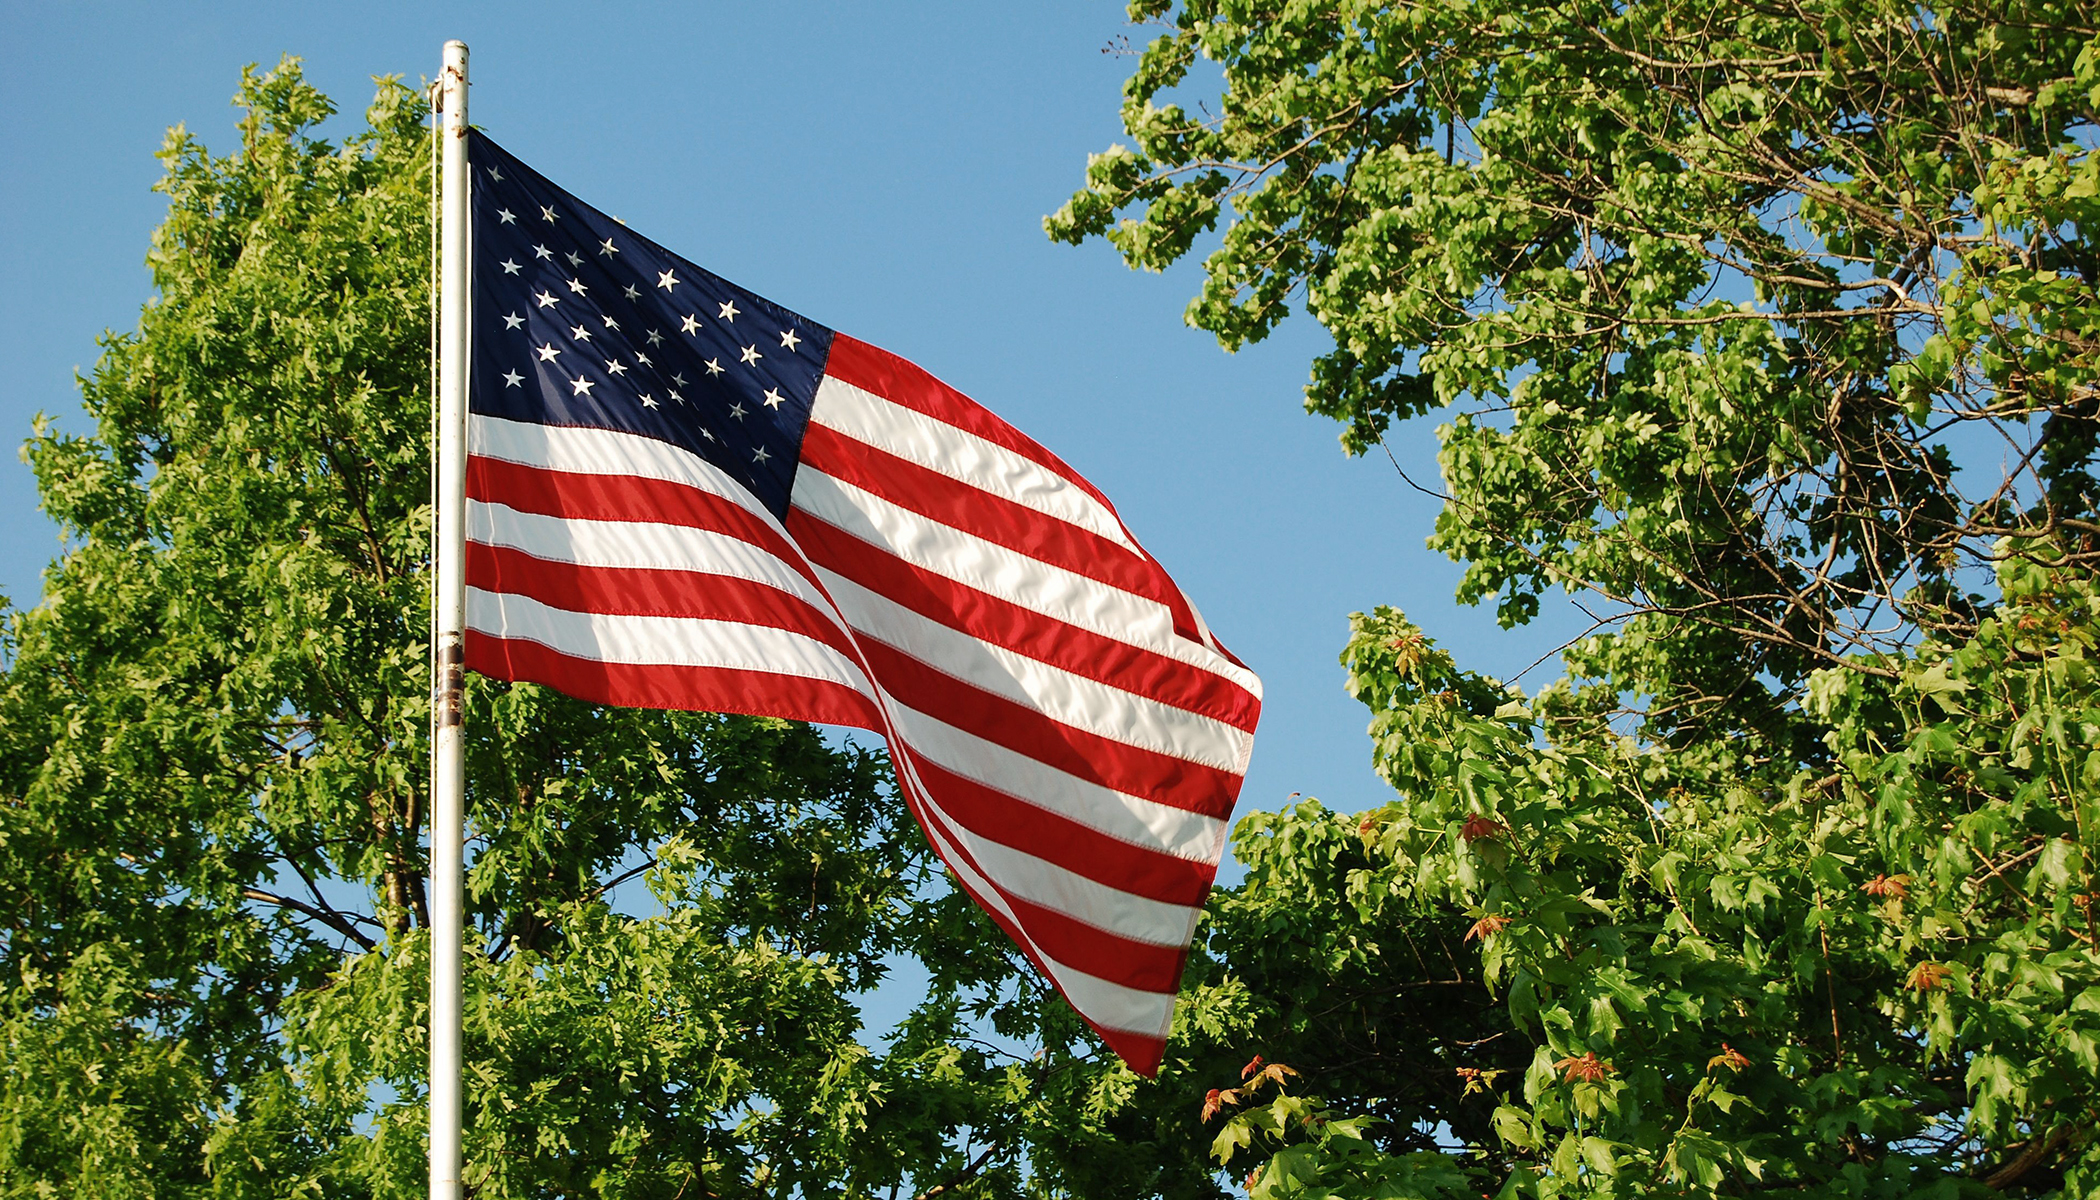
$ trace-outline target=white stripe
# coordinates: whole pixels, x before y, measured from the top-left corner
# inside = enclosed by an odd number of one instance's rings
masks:
[[[884,694],[885,708],[911,753],[960,776],[1124,842],[1196,862],[1215,864],[1223,850],[1227,821],[1128,794],[1077,777],[906,706]]]
[[[1174,633],[1170,611],[1162,604],[1038,560],[913,512],[805,465],[796,472],[791,505],[916,566],[1036,612],[1127,642],[1164,652],[1171,643],[1190,644]],[[1197,647],[1207,657],[1217,657],[1206,648]]]
[[[1081,487],[1039,463],[970,432],[894,402],[856,386],[827,376],[820,381],[809,420],[814,423],[963,483],[1108,538],[1135,551],[1137,547],[1113,512]]]
[[[615,430],[516,422],[475,413],[470,419],[469,448],[472,455],[529,466],[582,474],[629,476],[685,484],[730,500],[758,517],[785,537],[785,530],[777,518],[738,481],[704,459],[683,448],[661,440]]]
[[[1147,650],[1228,679],[1260,699],[1260,679],[1206,645],[1175,633],[1171,611],[1163,604],[1042,561],[912,511],[804,464],[795,476],[790,503],[796,509],[917,567],[1036,613]]]
[[[518,511],[503,504],[469,500],[467,535],[472,542],[516,549],[542,559],[590,567],[678,571],[725,576],[763,584],[796,596],[837,620],[832,604],[807,578],[772,553],[732,535],[687,526],[635,521],[609,521],[557,517]]]
[[[1075,1009],[1097,1025],[1163,1040],[1170,1028],[1175,999],[1173,994],[1142,991],[1088,974],[1055,959],[1030,939],[1028,945],[1049,971]],[[971,869],[953,845],[937,828],[927,830],[943,860],[968,885],[983,904],[996,910],[1025,935],[1025,927],[999,894],[982,875]]]
[[[1016,702],[1065,725],[1132,746],[1230,771],[1242,769],[1248,735],[1228,724],[1080,676],[950,628],[819,566],[820,578],[855,631],[893,647],[953,677]]]
[[[532,641],[573,657],[626,665],[659,665],[752,670],[839,683],[872,696],[872,692],[857,665],[833,648],[797,632],[739,622],[670,617],[579,613],[553,607],[521,594],[491,592],[470,586],[467,598],[467,627],[494,636]]]
[[[981,837],[939,810],[940,819],[950,839],[961,842],[979,866],[1006,891],[1025,900],[1066,915],[1082,923],[1127,939],[1175,949],[1186,946],[1200,910],[1123,891],[1021,850]]]

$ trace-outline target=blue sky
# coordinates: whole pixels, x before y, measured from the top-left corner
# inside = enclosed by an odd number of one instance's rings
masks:
[[[1223,639],[1264,676],[1268,701],[1241,807],[1274,807],[1297,791],[1349,811],[1383,801],[1363,733],[1366,714],[1343,693],[1338,655],[1349,611],[1395,603],[1472,667],[1507,677],[1555,647],[1570,623],[1502,632],[1489,611],[1453,605],[1457,567],[1424,548],[1436,505],[1407,488],[1386,459],[1345,459],[1330,423],[1303,414],[1299,395],[1323,332],[1299,316],[1268,342],[1231,356],[1180,320],[1197,272],[1133,273],[1105,246],[1052,246],[1039,223],[1079,182],[1087,154],[1118,140],[1119,87],[1132,61],[1107,50],[1119,35],[1143,44],[1117,3],[559,6],[546,4],[352,5],[17,3],[0,6],[0,222],[1,434],[16,445],[39,410],[84,431],[73,372],[92,368],[100,330],[131,328],[151,289],[142,259],[162,209],[155,152],[168,126],[182,122],[221,153],[233,142],[232,96],[242,64],[302,55],[310,78],[347,112],[330,130],[353,129],[377,74],[432,75],[448,36],[471,44],[474,121],[549,177],[669,247],[816,320],[909,357],[1030,432],[1105,489],[1138,537],[1176,575]],[[0,461],[0,592],[26,606],[58,545],[25,469],[11,453]],[[1418,422],[1392,438],[1398,461],[1419,479],[1435,479],[1433,432]]]

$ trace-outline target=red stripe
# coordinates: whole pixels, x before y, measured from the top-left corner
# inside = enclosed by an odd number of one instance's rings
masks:
[[[1114,507],[1101,492],[1058,457],[973,400],[901,357],[843,335],[835,335],[825,366],[826,375],[999,445],[1052,471],[1097,500],[1114,516]],[[1203,642],[1191,608],[1175,587],[1163,599],[1171,611],[1175,630],[1192,641]]]
[[[953,851],[974,874],[990,883],[1013,915],[1013,922],[1042,955],[1074,970],[1133,990],[1171,997],[1176,992],[1186,957],[1186,950],[1133,940],[1017,896],[1000,883],[995,873],[985,869],[945,824],[941,826],[944,840]],[[924,826],[929,814],[923,803],[913,809]]]
[[[481,457],[469,458],[466,491],[470,499],[503,504],[517,511],[560,518],[667,524],[722,533],[753,544],[815,582],[800,553],[775,528],[736,502],[693,485],[635,476],[566,472]]]
[[[1010,890],[995,872],[984,867],[947,819],[947,814],[923,796],[914,811],[923,824],[937,825],[942,837],[934,840],[932,825],[926,830],[938,849],[943,839],[969,869],[988,881],[1013,910],[1016,919],[1048,957],[1084,973],[1140,991],[1172,995],[1183,950],[1135,939],[1030,900]]]
[[[1030,937],[1048,957],[1089,975],[1139,991],[1173,995],[1177,989],[1187,951],[1135,941],[1081,922],[1063,913],[1016,896],[988,875]]]
[[[914,752],[913,761],[937,807],[951,822],[986,840],[1015,848],[1124,892],[1167,903],[1199,907],[1205,902],[1217,870],[1216,861],[1201,862],[1127,842],[953,772]]]
[[[975,888],[957,874],[954,879],[976,905],[1000,927],[1066,1002],[1136,1073],[1148,1078],[1155,1077],[1164,1052],[1164,1039],[1143,1034],[1105,1027],[1091,1017],[1070,997],[1021,927],[1000,912]],[[904,788],[908,804],[924,829],[928,819],[913,788]],[[955,849],[980,876],[989,879],[961,847]],[[1170,991],[1178,991],[1178,980]]]
[[[1147,1079],[1155,1079],[1164,1056],[1165,1039],[1119,1030],[1108,1029],[1088,1022],[1114,1053],[1137,1074]]]
[[[949,477],[817,424],[810,424],[804,439],[799,462],[944,525],[982,538],[1042,562],[1168,606],[1174,601],[1174,586],[1153,563],[1116,542],[1036,510]]]
[[[1116,741],[1063,724],[1034,709],[972,685],[870,637],[858,640],[870,673],[896,700],[933,718],[1075,776],[1118,791],[1220,818],[1230,813],[1241,779],[1229,772]]]
[[[945,824],[948,842],[976,874],[990,882],[1014,914],[1015,919],[1045,956],[1083,973],[1139,991],[1172,995],[1178,984],[1185,954],[1182,949],[1135,940],[1024,898],[1003,885],[995,872],[986,869]],[[921,808],[922,820],[929,810]]]
[[[857,727],[880,732],[886,727],[872,700],[850,687],[829,681],[743,669],[609,663],[574,657],[530,641],[497,637],[469,629],[466,634],[466,666],[492,678],[539,683],[581,700],[616,706],[725,712]]]
[[[1134,1072],[1146,1078],[1155,1078],[1164,1053],[1165,1039],[1105,1026],[1092,1018],[1069,995],[1020,927],[998,911],[973,887],[956,876],[954,881],[972,900],[1008,937],[1065,1002]]]
[[[1106,497],[1061,459],[964,394],[946,384],[918,366],[894,354],[844,335],[835,335],[825,366],[826,375],[975,435],[1043,466],[1086,492],[1114,514],[1114,509]]]
[[[1080,676],[1252,733],[1259,716],[1260,700],[1237,683],[1193,665],[1046,616],[918,567],[800,510],[790,508],[786,526],[809,560],[914,612],[970,636]]]
[[[625,616],[654,616],[735,622],[796,632],[830,646],[853,660],[858,658],[857,646],[832,616],[797,596],[762,583],[730,576],[673,570],[587,566],[540,558],[520,550],[469,541],[467,545],[467,583],[485,591],[524,595],[566,611]]]

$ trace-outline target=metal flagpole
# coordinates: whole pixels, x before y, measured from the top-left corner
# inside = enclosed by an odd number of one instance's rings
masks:
[[[462,1102],[461,1008],[464,781],[463,727],[464,545],[468,296],[467,46],[454,39],[444,45],[440,92],[442,160],[440,218],[440,369],[436,506],[437,533],[435,566],[432,782],[430,849],[430,912],[429,1200],[458,1200],[460,1192]]]

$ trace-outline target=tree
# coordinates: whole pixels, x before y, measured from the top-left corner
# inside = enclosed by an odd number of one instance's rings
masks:
[[[2093,663],[2100,254],[2100,32],[2085,5],[1665,0],[1564,5],[1343,0],[1320,5],[1138,0],[1131,16],[1158,29],[1126,86],[1123,121],[1134,142],[1093,157],[1084,189],[1045,224],[1055,239],[1107,238],[1133,267],[1164,268],[1214,235],[1188,319],[1232,348],[1267,335],[1297,299],[1336,342],[1313,366],[1306,409],[1337,420],[1352,454],[1440,413],[1441,512],[1431,544],[1467,566],[1458,594],[1520,624],[1558,587],[1595,620],[1561,655],[1567,677],[1530,695],[1467,671],[1396,611],[1356,614],[1344,659],[1395,800],[1349,817],[1313,804],[1245,819],[1234,835],[1249,878],[1209,909],[1209,950],[1158,1119],[1225,1124],[1216,1148],[1258,1195],[1561,1194],[2085,1194],[2100,1187],[2100,979],[2093,862],[2100,838],[2100,714]],[[1238,1075],[1254,1050],[1304,1073]]]
[[[0,1196],[408,1196],[423,1192],[427,716],[429,132],[413,92],[382,79],[364,129],[337,146],[314,134],[333,109],[291,61],[242,79],[239,150],[218,158],[179,128],[162,151],[169,211],[149,254],[156,293],[133,333],[109,335],[84,391],[93,434],[39,428],[26,448],[47,510],[69,539],[36,607],[7,613],[0,743]],[[1081,1101],[1103,1050],[945,877],[890,787],[882,756],[782,721],[591,707],[537,686],[470,682],[467,1040],[467,1180],[476,1196],[1012,1195],[1057,1181],[1065,1156],[1142,1179],[1160,1152]],[[927,994],[885,1043],[863,1030],[859,1004],[899,961],[928,974]]]

